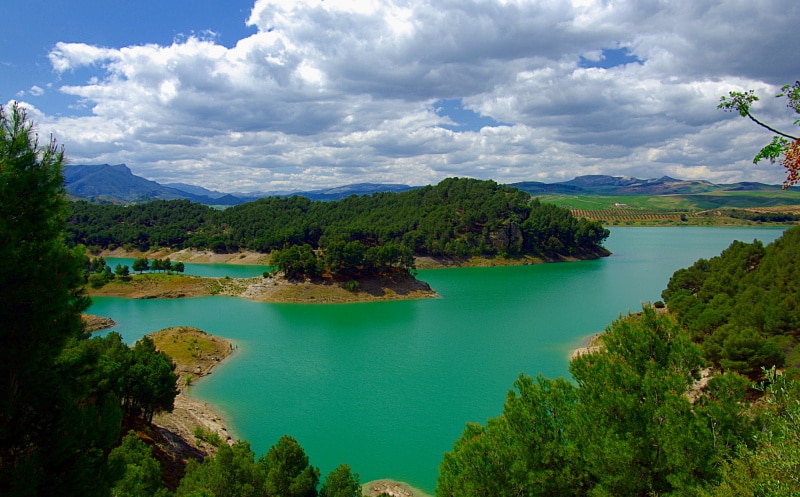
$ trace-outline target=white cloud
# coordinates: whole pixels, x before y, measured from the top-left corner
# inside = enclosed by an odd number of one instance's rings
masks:
[[[580,174],[621,174],[653,177],[665,174],[722,181],[755,180],[781,182],[780,168],[753,168],[748,162],[770,135],[715,107],[721,95],[732,89],[754,88],[765,97],[798,77],[800,66],[791,43],[800,6],[795,0],[770,0],[757,8],[732,0],[708,3],[683,0],[668,3],[588,0],[421,0],[256,0],[247,23],[259,30],[230,48],[217,44],[213,36],[182,38],[168,46],[150,45],[107,48],[78,43],[58,43],[49,55],[54,70],[69,81],[59,88],[91,108],[91,116],[41,116],[40,124],[53,129],[74,163],[127,162],[135,172],[160,181],[182,181],[219,189],[296,189],[372,181],[425,184],[453,175],[491,178],[502,182],[567,179]],[[434,101],[461,98],[464,107],[509,126],[457,133],[437,127],[449,118],[435,114]],[[641,62],[606,69],[580,67],[580,60],[600,61],[607,48],[625,48]],[[766,118],[792,126],[781,104],[767,99],[759,105]],[[83,70],[92,75],[76,80]]]

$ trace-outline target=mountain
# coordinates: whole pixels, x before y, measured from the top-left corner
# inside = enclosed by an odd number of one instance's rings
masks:
[[[199,186],[182,183],[169,183],[163,185],[163,186],[200,196],[206,196],[210,198],[219,198],[230,194],[227,193],[211,190]]]
[[[402,192],[417,188],[411,186],[399,184],[358,183],[354,184],[331,188],[301,192],[286,193],[278,196],[295,195],[304,196],[312,200],[339,200],[347,197],[351,195],[368,195],[380,192]]]
[[[579,195],[602,195],[611,196],[634,195],[651,195],[692,194],[727,191],[747,191],[780,189],[780,185],[768,185],[750,182],[718,185],[707,181],[699,180],[682,180],[665,176],[654,179],[641,179],[630,177],[622,177],[603,175],[584,175],[568,181],[553,183],[527,182],[509,184],[533,195],[556,194]]]
[[[126,165],[105,165],[77,165],[64,167],[66,191],[74,198],[98,202],[123,203],[139,203],[155,200],[185,199],[206,205],[221,206],[237,205],[263,197],[274,196],[304,196],[312,200],[338,200],[353,195],[368,195],[380,192],[403,192],[417,187],[400,184],[358,183],[338,187],[304,191],[285,191],[246,193],[229,193],[210,190],[199,186],[180,183],[162,184],[134,175]],[[676,179],[666,176],[654,179],[600,175],[584,175],[565,182],[547,183],[533,181],[508,184],[533,195],[559,194],[574,195],[651,195],[692,194],[731,191],[753,191],[780,190],[781,186],[750,182],[727,184],[715,184],[705,181]]]
[[[160,184],[135,175],[125,164],[112,165],[104,164],[102,165],[76,165],[68,166],[63,169],[66,191],[71,197],[96,202],[121,203],[139,203],[155,200],[167,200],[184,199],[208,205],[236,205],[255,199],[253,198],[240,198],[224,193],[213,196],[206,193],[213,194],[217,193],[198,187],[191,187],[193,192]]]
[[[416,188],[409,185],[361,183],[317,190],[289,192],[229,193],[210,190],[199,186],[180,183],[162,184],[137,176],[124,164],[112,165],[72,165],[64,168],[65,187],[70,197],[97,202],[120,203],[124,204],[145,202],[158,199],[162,200],[185,199],[206,205],[221,206],[237,205],[263,197],[274,196],[305,196],[312,200],[338,200],[351,195],[365,195],[380,192],[400,192]]]

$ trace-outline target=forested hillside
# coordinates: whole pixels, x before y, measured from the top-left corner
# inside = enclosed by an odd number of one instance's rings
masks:
[[[670,309],[695,340],[701,344],[708,359],[716,366],[753,377],[760,376],[762,367],[789,365],[794,368],[800,367],[800,350],[797,337],[800,326],[800,226],[786,231],[782,237],[766,247],[758,240],[748,244],[737,240],[718,256],[707,260],[702,258],[688,268],[677,271],[670,280],[662,296]]]
[[[123,246],[145,250],[156,247],[209,249],[218,252],[249,250],[267,253],[292,247],[307,246],[306,251],[322,251],[329,255],[344,250],[359,253],[381,248],[386,252],[405,258],[422,255],[441,256],[501,255],[508,256],[527,254],[549,258],[568,257],[595,257],[608,254],[600,245],[609,233],[599,223],[576,219],[566,210],[530,199],[526,193],[491,181],[451,178],[436,185],[399,193],[384,192],[366,196],[353,196],[334,202],[312,201],[304,197],[264,198],[221,211],[186,201],[157,201],[132,206],[96,205],[83,202],[73,202],[67,229],[67,242],[100,248]]]
[[[792,496],[800,494],[800,434],[796,428],[800,415],[800,395],[798,346],[800,287],[800,227],[794,227],[772,244],[735,242],[718,256],[675,272],[663,294],[670,312],[645,306],[641,313],[620,318],[609,326],[599,340],[599,346],[571,360],[570,369],[574,382],[521,375],[509,394],[502,414],[483,425],[470,423],[441,463],[437,497],[458,497],[539,495],[590,496],[604,495],[743,496]]]

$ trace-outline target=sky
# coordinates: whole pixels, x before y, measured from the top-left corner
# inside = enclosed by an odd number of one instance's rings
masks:
[[[360,183],[434,184],[447,177],[469,177],[507,183],[526,181],[558,182],[589,174],[657,178],[663,176],[719,182],[753,181],[780,184],[786,176],[780,164],[752,164],[753,157],[773,135],[736,114],[716,109],[722,94],[752,89],[761,97],[753,113],[779,128],[796,132],[795,116],[775,94],[800,78],[800,54],[795,43],[800,7],[798,0],[151,0],[12,0],[0,19],[0,104],[21,103],[43,137],[51,135],[64,146],[70,164],[127,164],[135,174],[162,183],[186,183],[226,192],[298,191]]]

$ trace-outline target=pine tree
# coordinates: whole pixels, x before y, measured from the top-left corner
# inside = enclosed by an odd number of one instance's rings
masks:
[[[76,421],[87,417],[87,410],[75,400],[79,389],[60,366],[59,357],[67,344],[84,336],[80,314],[89,304],[82,292],[85,258],[81,251],[68,250],[63,243],[66,212],[62,171],[64,152],[52,138],[43,147],[24,109],[15,104],[9,109],[0,108],[0,484],[0,495],[94,495],[102,492],[103,484],[84,480],[101,478],[105,465],[102,450],[81,440],[86,423]]]

